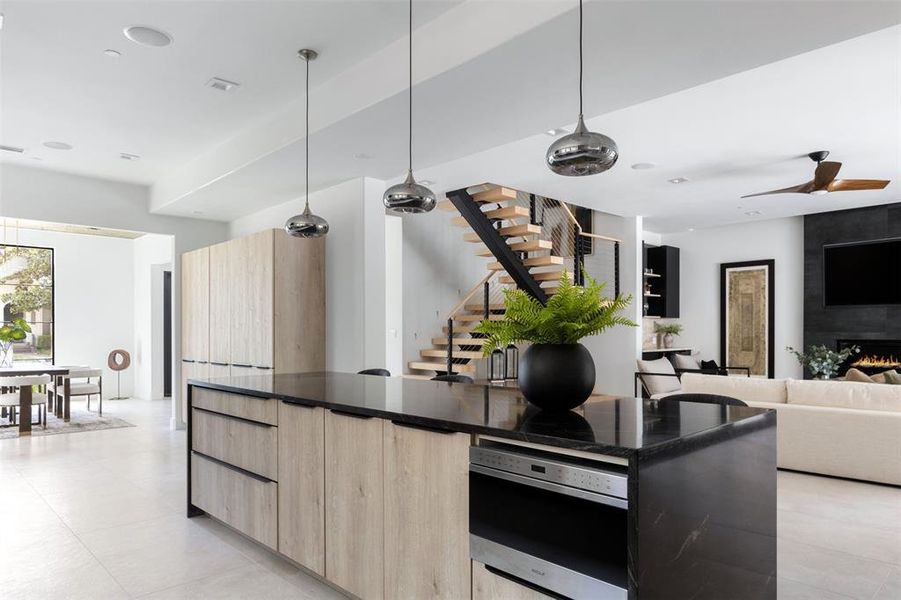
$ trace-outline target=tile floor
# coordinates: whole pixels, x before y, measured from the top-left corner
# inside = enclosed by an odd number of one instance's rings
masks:
[[[223,599],[344,598],[340,594],[262,548],[205,517],[189,520],[184,517],[185,433],[168,431],[169,402],[128,401],[110,402],[104,408],[138,426],[130,428],[0,441],[0,592],[3,600],[101,599],[128,598],[170,599],[195,598]],[[785,472],[779,473],[779,599],[825,600],[901,600],[901,489]]]

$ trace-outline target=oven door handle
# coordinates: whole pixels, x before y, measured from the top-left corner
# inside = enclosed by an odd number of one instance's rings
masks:
[[[470,471],[491,477],[497,478],[511,482],[541,489],[574,497],[596,503],[622,509],[628,509],[628,500],[596,493],[538,479],[528,477],[475,464],[470,464]]]

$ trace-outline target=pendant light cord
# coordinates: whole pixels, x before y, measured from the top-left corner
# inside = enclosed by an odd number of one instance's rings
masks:
[[[309,102],[309,79],[310,59],[308,56],[305,61],[306,63],[306,73],[305,77],[306,95],[305,122],[306,133],[305,134],[305,212],[309,212]]]
[[[579,0],[579,115],[583,115],[583,1]]]
[[[409,121],[408,125],[409,129],[408,142],[408,168],[412,174],[412,167],[413,121],[412,83],[413,72],[412,67],[412,46],[413,24],[413,0],[409,0],[409,30],[408,49],[409,71],[408,75],[409,79],[408,92],[408,98],[409,110],[408,115]]]

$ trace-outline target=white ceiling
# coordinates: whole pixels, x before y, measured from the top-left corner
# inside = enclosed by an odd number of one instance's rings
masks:
[[[89,1],[3,0],[4,24],[0,39],[0,143],[27,149],[25,157],[4,153],[0,160],[24,161],[30,165],[105,178],[148,184],[273,112],[303,96],[303,64],[295,54],[300,47],[316,47],[323,55],[314,66],[318,77],[329,79],[406,34],[407,3],[392,1],[308,1]],[[122,28],[135,24],[149,25],[173,35],[174,44],[163,48],[142,47],[125,39]],[[416,24],[426,23],[462,0],[418,2]],[[235,92],[223,93],[204,86],[214,76],[243,84]],[[50,150],[41,145],[46,140],[61,140],[76,146],[74,151]],[[120,152],[141,155],[140,161],[122,161]],[[118,59],[105,56],[104,49],[115,49],[123,54]]]
[[[436,180],[436,191],[491,180],[623,215],[645,214],[648,229],[663,232],[744,220],[745,210],[760,210],[765,218],[900,200],[895,182],[882,192],[852,192],[822,196],[782,195],[737,202],[737,196],[807,181],[814,165],[798,155],[825,148],[845,164],[841,176],[855,178],[899,178],[901,30],[901,2],[794,2],[592,2],[586,5],[586,111],[592,127],[614,136],[623,156],[614,170],[592,178],[570,179],[551,175],[541,161],[550,138],[537,132],[573,122],[576,113],[575,12],[556,2],[417,2],[417,22],[464,25],[449,36],[470,51],[481,38],[466,39],[474,24],[493,26],[483,14],[491,4],[496,15],[544,11],[526,31],[497,43],[459,65],[436,70],[416,85],[416,164],[418,177]],[[403,37],[405,2],[186,2],[60,3],[47,17],[49,2],[4,2],[7,21],[2,33],[0,142],[33,148],[45,139],[64,139],[79,147],[68,154],[41,149],[47,167],[159,185],[157,212],[228,220],[303,194],[303,139],[268,136],[266,118],[302,100],[302,71],[293,54],[300,44],[327,47],[329,60],[316,62],[316,80],[335,83],[368,55]],[[405,170],[406,95],[396,91],[328,122],[311,136],[311,187],[315,190],[360,175],[392,180]],[[254,159],[207,174],[182,193],[158,184],[175,170],[193,172],[197,157],[234,158],[245,139],[235,132],[255,133]],[[122,39],[121,26],[136,22],[150,23],[174,34],[177,43],[166,49],[143,49]],[[212,75],[238,81],[245,85],[234,94],[220,94],[201,85]],[[322,86],[312,105],[330,108],[341,102],[339,86]],[[656,161],[658,169],[633,172],[630,163]],[[454,46],[443,41],[425,52],[454,53]],[[120,151],[143,155],[136,164],[118,159]],[[101,54],[105,46],[125,53],[114,61]],[[676,187],[665,180],[679,175],[691,181]],[[23,32],[12,33],[21,22],[31,23]]]

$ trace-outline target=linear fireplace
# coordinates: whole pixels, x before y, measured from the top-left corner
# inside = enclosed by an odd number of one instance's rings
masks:
[[[895,339],[840,339],[836,341],[837,351],[853,345],[860,346],[860,352],[849,357],[838,371],[840,375],[844,375],[848,368],[854,367],[868,374],[875,374],[890,369],[901,369],[901,340]]]

